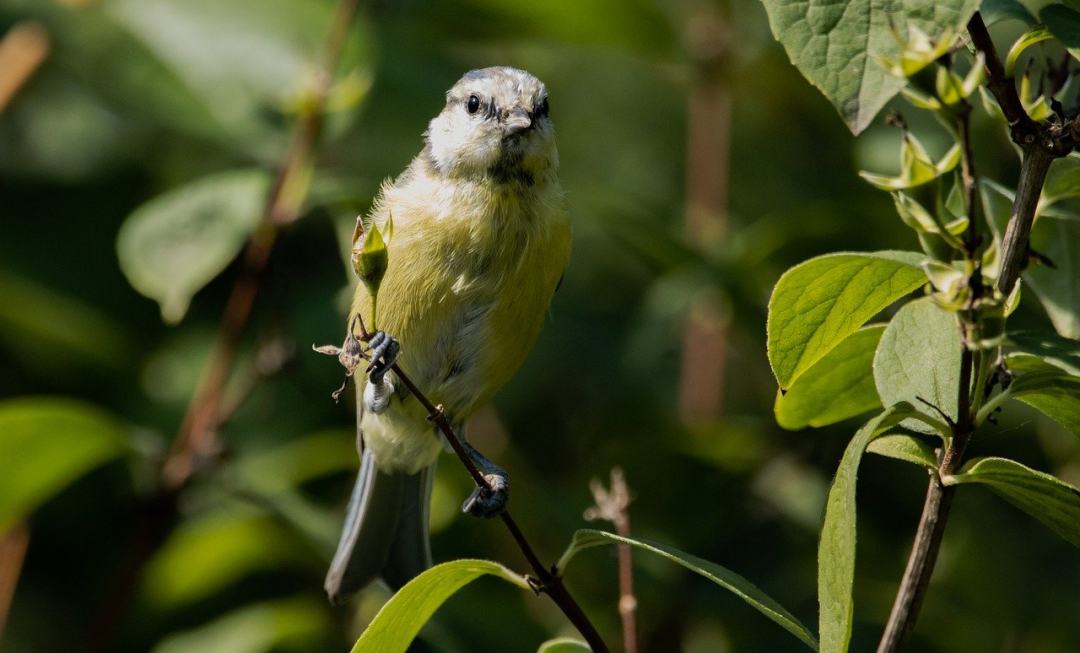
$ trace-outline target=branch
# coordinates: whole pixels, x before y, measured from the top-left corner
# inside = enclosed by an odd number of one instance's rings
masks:
[[[974,304],[985,292],[979,261],[976,213],[978,180],[975,173],[969,126],[970,107],[957,113],[959,133],[963,148],[962,178],[969,217],[964,253],[972,273],[969,278],[970,300],[961,315],[964,345],[961,360],[957,400],[958,419],[952,426],[953,436],[939,456],[938,470],[931,472],[922,514],[905,572],[878,647],[878,653],[895,653],[902,649],[913,628],[934,568],[955,491],[955,486],[944,487],[940,477],[953,473],[960,465],[976,424],[975,412],[983,397],[981,374],[974,375],[976,398],[972,399],[974,358],[979,355],[979,368],[984,369],[986,352],[973,350],[969,335],[976,322]],[[996,286],[1003,296],[1009,295],[1028,256],[1028,240],[1045,177],[1053,160],[1065,155],[1076,146],[1076,126],[1062,120],[1037,123],[1024,111],[1013,78],[1007,77],[981,16],[976,12],[969,22],[968,28],[973,44],[984,55],[989,87],[1009,124],[1011,136],[1023,151],[1020,177],[1011,215],[1000,254],[1002,263]]]
[[[1053,153],[1041,147],[1026,148],[1021,167],[1020,176],[1010,219],[1002,245],[1002,263],[997,285],[999,291],[1006,296],[1010,294],[1028,258],[1028,244],[1036,210],[1045,178],[1051,164],[1055,157]]]
[[[0,40],[0,114],[43,64],[49,53],[50,47],[49,37],[45,29],[40,23],[29,21],[14,24]]]
[[[264,206],[260,221],[243,254],[240,274],[228,298],[213,350],[200,378],[197,390],[187,410],[178,436],[163,468],[163,479],[167,488],[176,489],[184,486],[198,465],[199,460],[219,449],[216,433],[220,421],[223,392],[234,363],[240,342],[250,320],[262,273],[266,267],[280,227],[297,219],[307,187],[302,181],[312,163],[314,150],[322,130],[324,108],[333,74],[339,62],[346,38],[356,15],[359,0],[340,0],[325,41],[321,69],[315,74],[315,87],[312,101],[293,129],[289,147]]]
[[[535,592],[547,594],[584,637],[594,653],[608,653],[608,648],[596,629],[571,595],[562,580],[554,571],[554,567],[548,567],[543,564],[507,508],[499,516],[535,574],[533,585]],[[477,486],[491,490],[491,485],[476,466],[446,418],[441,405],[436,405],[425,395],[420,390],[406,373],[395,363],[390,368],[401,382],[428,413],[428,418],[441,432]],[[373,335],[368,333],[361,316],[357,314],[356,319],[361,330],[360,339],[366,342]]]
[[[0,633],[2,633],[21,572],[30,537],[30,530],[25,522],[16,522],[8,528],[6,532],[0,534]]]
[[[322,127],[322,116],[333,73],[339,62],[344,43],[356,15],[359,0],[340,0],[326,37],[321,68],[316,74],[312,101],[293,129],[289,146],[264,206],[259,224],[249,240],[242,256],[240,276],[233,286],[224,309],[215,344],[172,448],[162,467],[162,485],[154,495],[142,501],[137,510],[139,517],[128,556],[103,599],[88,642],[88,650],[113,650],[116,633],[129,607],[142,569],[175,526],[178,494],[187,484],[201,459],[219,450],[215,433],[224,414],[236,408],[234,401],[225,401],[225,386],[234,365],[238,347],[249,323],[262,272],[266,266],[280,226],[297,219],[307,186],[298,182],[308,171]]]
[[[987,87],[994,96],[1011,128],[1013,139],[1019,144],[1032,143],[1038,126],[1030,117],[1024,108],[1017,91],[1014,79],[1007,75],[985,24],[979,12],[976,12],[969,21],[967,26],[972,42],[976,49],[984,54],[986,71],[988,75]]]
[[[623,473],[618,466],[611,470],[611,484],[610,491],[604,488],[599,479],[593,479],[590,483],[590,489],[596,504],[585,511],[584,518],[589,521],[602,520],[611,522],[619,535],[629,538],[631,534],[629,508],[632,498]],[[623,628],[624,653],[638,653],[636,616],[637,600],[633,590],[632,553],[630,545],[623,543],[618,543],[617,548],[619,575],[620,597],[618,606]]]

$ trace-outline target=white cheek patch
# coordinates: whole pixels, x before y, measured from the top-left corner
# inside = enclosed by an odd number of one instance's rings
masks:
[[[461,107],[454,106],[450,108],[430,123],[428,134],[432,157],[437,167],[443,172],[454,174],[485,171],[498,160],[499,153],[499,141],[490,137],[478,122],[484,118],[468,116]]]

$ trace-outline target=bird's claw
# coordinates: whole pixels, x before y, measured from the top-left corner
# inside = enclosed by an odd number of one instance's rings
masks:
[[[476,487],[463,504],[462,511],[477,517],[492,518],[497,516],[506,510],[509,497],[509,479],[506,473],[502,471],[483,475],[490,487]]]
[[[400,351],[400,344],[396,339],[382,331],[377,331],[368,342],[370,349],[370,363],[367,370],[371,384],[381,385],[386,372],[393,366]]]

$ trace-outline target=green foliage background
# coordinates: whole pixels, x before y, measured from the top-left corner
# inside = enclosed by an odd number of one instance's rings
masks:
[[[765,356],[765,314],[770,290],[784,269],[826,251],[918,248],[888,198],[855,176],[858,169],[895,171],[896,132],[877,121],[855,142],[826,100],[804,81],[772,38],[761,5],[737,0],[720,6],[731,36],[721,70],[733,95],[729,235],[703,256],[684,245],[687,96],[700,73],[688,54],[699,3],[472,0],[365,4],[345,59],[363,99],[330,114],[305,218],[282,233],[262,286],[243,358],[251,362],[258,342],[271,339],[293,354],[285,370],[257,384],[225,428],[226,461],[181,496],[179,523],[160,544],[139,539],[153,512],[153,472],[177,431],[236,272],[235,264],[197,293],[179,324],[166,325],[158,306],[132,288],[118,262],[116,237],[130,214],[155,197],[215,173],[272,166],[278,159],[332,7],[328,2],[285,0],[261,3],[161,0],[104,0],[95,3],[1,0],[0,32],[27,19],[40,20],[50,37],[51,55],[0,118],[0,396],[76,397],[78,418],[48,421],[62,405],[24,398],[15,405],[43,434],[29,442],[0,439],[0,493],[48,498],[42,505],[0,500],[0,525],[11,515],[28,518],[32,541],[0,647],[11,652],[48,650],[193,651],[345,651],[387,595],[376,587],[345,607],[330,608],[320,587],[356,464],[350,410],[329,400],[341,370],[308,346],[340,339],[346,274],[339,243],[383,179],[400,171],[421,146],[420,134],[462,71],[495,63],[525,67],[548,83],[575,237],[573,260],[540,341],[525,367],[494,403],[501,428],[490,417],[471,431],[476,444],[514,476],[514,512],[547,560],[561,553],[591,501],[586,482],[621,464],[637,498],[631,509],[635,533],[722,564],[750,580],[806,623],[816,623],[816,552],[827,488],[856,422],[796,433],[779,429],[772,411],[776,386]],[[1077,648],[1080,574],[1075,549],[990,494],[973,488],[958,497],[913,650],[1071,651]],[[728,594],[674,565],[639,554],[636,580],[645,651],[799,651],[799,642]],[[854,651],[870,648],[888,612],[919,512],[925,471],[869,455],[862,463]],[[450,600],[422,635],[417,651],[528,651],[570,627],[549,603],[494,580],[481,580]],[[691,298],[705,290],[718,297],[730,319],[725,415],[715,423],[684,427],[675,416],[681,326]],[[435,559],[487,557],[524,572],[519,555],[499,525],[455,515],[469,480],[449,458],[440,469],[433,510]],[[1080,449],[1074,437],[1032,410],[1010,406],[997,429],[973,442],[972,456],[992,448],[1076,484],[1080,481]],[[613,550],[605,546],[576,561],[568,584],[611,642],[619,632]],[[988,121],[976,125],[982,176],[1016,178],[1005,135]],[[227,233],[195,248],[180,268],[216,254]],[[1032,301],[1009,324],[1045,321]],[[136,578],[124,574],[147,545],[154,553]],[[59,477],[77,479],[55,495],[44,491]],[[84,433],[80,446],[42,442]],[[949,141],[923,138],[939,157]],[[119,610],[117,630],[102,627]]]

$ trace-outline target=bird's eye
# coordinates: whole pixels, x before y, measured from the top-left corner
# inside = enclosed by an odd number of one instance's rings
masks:
[[[480,106],[480,98],[476,95],[470,95],[468,99],[466,104],[466,108],[469,114],[475,114],[479,110]]]
[[[545,97],[535,111],[535,116],[548,116],[550,110],[549,105],[549,101],[547,97]]]

